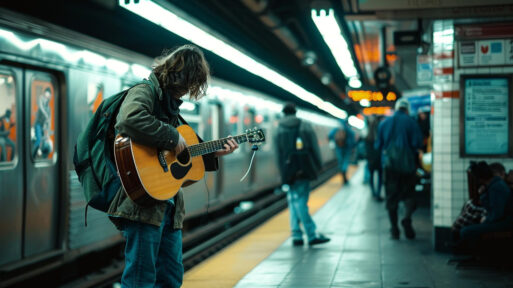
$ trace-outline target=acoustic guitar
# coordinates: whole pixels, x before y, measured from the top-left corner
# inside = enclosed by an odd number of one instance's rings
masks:
[[[200,143],[195,131],[189,125],[182,125],[176,128],[188,145],[186,149],[176,156],[174,151],[160,150],[156,148],[146,146],[133,142],[129,137],[117,136],[114,142],[114,152],[116,167],[123,186],[128,196],[139,205],[146,206],[156,202],[155,200],[167,200],[176,195],[181,187],[187,186],[203,178],[205,173],[204,163],[201,156],[213,152],[224,149],[224,144],[227,143],[227,138]],[[257,144],[265,141],[263,130],[254,128],[243,134],[231,137],[239,144],[246,142]]]

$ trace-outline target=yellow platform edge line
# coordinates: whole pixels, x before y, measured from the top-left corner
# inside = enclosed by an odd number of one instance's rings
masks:
[[[197,265],[185,273],[183,285],[184,288],[208,287],[217,288],[234,287],[242,278],[280,246],[286,239],[290,237],[289,216],[289,210],[287,208],[273,217],[265,223],[201,263]],[[340,190],[341,186],[340,175],[333,177],[321,186],[312,191],[308,202],[309,210],[312,215],[316,212],[334,195]]]

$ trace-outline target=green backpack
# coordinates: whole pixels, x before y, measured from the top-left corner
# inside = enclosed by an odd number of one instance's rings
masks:
[[[89,206],[106,213],[114,197],[121,186],[121,183],[113,159],[113,149],[115,134],[114,127],[120,107],[129,89],[140,84],[149,84],[153,91],[153,95],[155,95],[155,88],[151,82],[145,79],[129,88],[114,95],[102,101],[102,102],[90,120],[85,130],[80,133],[75,146],[73,160],[76,172],[80,181],[87,203],[85,211],[86,217],[85,225],[87,226],[87,207]]]

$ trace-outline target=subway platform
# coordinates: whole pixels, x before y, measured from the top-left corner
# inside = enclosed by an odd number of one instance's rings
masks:
[[[452,263],[453,255],[435,252],[432,242],[432,224],[430,207],[419,207],[413,218],[413,224],[418,235],[415,240],[407,240],[402,232],[400,240],[392,240],[389,236],[389,225],[384,203],[374,201],[367,185],[362,184],[363,173],[361,165],[352,176],[350,185],[341,186],[339,176],[334,177],[313,191],[309,203],[310,210],[320,232],[331,238],[330,242],[322,245],[294,247],[291,242],[288,220],[288,211],[284,211],[223,250],[186,273],[183,287],[235,287],[239,288],[256,287],[305,287],[314,288],[337,287],[353,287],[380,288],[385,287],[428,288],[480,287],[484,288],[513,287],[513,274],[511,268],[500,268],[488,266]]]

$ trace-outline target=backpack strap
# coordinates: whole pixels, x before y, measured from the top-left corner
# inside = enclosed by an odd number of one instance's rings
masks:
[[[181,122],[186,125],[189,125],[185,119],[179,114],[178,113],[178,117],[180,121]]]

